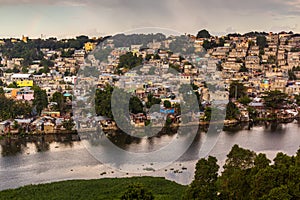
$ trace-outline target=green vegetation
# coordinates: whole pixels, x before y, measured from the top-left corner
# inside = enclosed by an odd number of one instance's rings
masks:
[[[256,42],[260,49],[261,50],[263,50],[266,46],[267,48],[267,43],[268,45],[266,37],[263,35],[259,35],[261,36],[257,36]]]
[[[130,98],[129,105],[129,111],[134,114],[143,113],[143,105],[139,98],[135,96],[133,96]]]
[[[246,90],[245,86],[241,83],[237,81],[233,81],[230,85],[229,92],[229,98],[234,98],[238,99],[243,97],[246,96]]]
[[[163,103],[165,108],[168,108],[166,109],[171,108],[171,102],[167,100],[166,99]]]
[[[213,40],[212,41],[206,40],[202,43],[204,44],[202,45],[205,50],[211,49],[217,47],[223,47],[225,42],[225,40],[221,38],[220,38],[218,42],[217,42]]]
[[[120,61],[118,67],[119,69],[124,68],[128,70],[130,70],[131,69],[139,66],[142,65],[143,58],[141,57],[137,57],[137,55],[135,54],[131,54],[133,53],[129,52],[121,56],[120,57]]]
[[[195,49],[192,43],[189,41],[187,36],[183,35],[182,35],[178,37],[170,43],[169,48],[171,52],[169,52],[170,54],[174,53],[178,53],[183,56],[187,54],[191,54],[194,53]],[[182,61],[182,58],[180,58],[180,61]]]
[[[76,39],[71,39],[59,41],[55,38],[50,38],[45,40],[39,39],[31,40],[29,39],[27,43],[20,41],[14,43],[9,39],[5,39],[5,45],[0,46],[0,50],[3,54],[3,56],[9,59],[14,58],[23,58],[23,61],[21,63],[22,67],[26,67],[33,63],[33,61],[38,60],[42,60],[42,65],[44,64],[48,67],[53,65],[51,61],[43,60],[43,54],[41,50],[44,48],[52,50],[62,50],[62,57],[70,57],[74,53],[74,49],[82,49],[86,42],[97,42],[97,43],[102,41],[102,39],[94,40],[89,39],[86,35],[76,37]],[[67,52],[63,51],[63,49],[69,49]]]
[[[132,184],[128,186],[128,188],[124,194],[122,195],[121,200],[130,200],[134,199],[147,200],[153,200],[154,198],[153,194],[149,191],[141,184],[137,183],[138,184]]]
[[[255,152],[241,148],[237,145],[235,145],[227,156],[227,160],[225,161],[224,170],[221,175],[217,174],[219,167],[217,164],[217,159],[213,157],[199,160],[196,166],[194,180],[184,194],[184,199],[216,199],[229,200],[233,199],[260,200],[278,199],[291,200],[300,198],[300,172],[300,148],[295,156],[289,156],[282,153],[278,153],[274,160],[274,164],[270,165],[271,161],[267,159],[266,154],[256,154]]]
[[[189,200],[192,199],[217,199],[217,187],[216,182],[218,178],[218,173],[219,167],[217,164],[217,159],[211,156],[207,159],[200,159],[196,165],[196,170],[193,182],[191,184],[185,192],[183,199]]]
[[[206,30],[204,29],[200,31],[197,33],[197,38],[210,38],[211,36],[209,32]]]
[[[98,89],[96,90],[95,99],[95,106],[96,114],[101,116],[105,116],[109,118],[113,119],[113,115],[111,109],[111,98],[113,91],[113,87],[109,85],[108,85],[103,89]]]
[[[273,110],[277,109],[282,108],[282,107],[287,101],[287,94],[280,92],[282,91],[274,90],[276,91],[272,91],[266,92],[264,97],[263,98],[265,102],[265,106]]]
[[[239,70],[239,72],[249,72],[248,68],[247,68],[243,65],[242,65]]]
[[[174,64],[170,63],[169,67],[177,71],[177,72],[181,72],[183,70],[180,69],[180,65],[176,64]]]
[[[64,109],[65,104],[64,103],[64,97],[62,93],[60,92],[55,92],[52,96],[51,102],[55,102],[56,104],[57,105],[53,106],[55,110],[62,112]]]
[[[71,131],[75,125],[74,121],[72,118],[68,120],[64,120],[62,123],[63,126],[66,130]]]
[[[14,101],[11,99],[5,97],[2,92],[2,94],[0,94],[0,105],[6,105],[4,106],[0,106],[0,120],[5,120],[13,118],[20,116],[31,117],[32,107],[26,100],[25,102],[19,101]]]
[[[156,104],[160,104],[161,103],[161,99],[155,97],[151,94],[149,94],[147,98],[149,100],[146,102],[146,106],[147,108],[151,108],[152,106]]]
[[[224,119],[229,120],[238,119],[240,111],[239,113],[239,110],[235,104],[231,102],[230,101],[227,105],[226,110],[226,118]]]
[[[238,102],[246,106],[247,105],[251,102],[251,99],[247,96],[243,96],[245,97],[240,97],[242,98],[238,99]]]
[[[34,98],[33,105],[34,105],[36,110],[39,115],[41,114],[42,110],[48,106],[48,99],[46,91],[41,89],[39,86],[35,86],[32,88],[34,91]]]
[[[38,199],[61,199],[59,200],[67,199],[65,200],[74,199],[101,199],[105,200],[112,199],[121,199],[122,196],[127,193],[128,195],[128,186],[132,184],[138,185],[142,184],[149,192],[151,192],[156,200],[162,199],[166,200],[170,199],[171,200],[181,199],[181,197],[186,187],[164,179],[165,178],[143,177],[137,177],[133,178],[115,178],[109,179],[91,180],[87,181],[83,180],[73,181],[67,181],[55,183],[39,185],[37,186],[28,186],[13,190],[8,190],[0,192],[0,199],[21,199],[25,200]]]

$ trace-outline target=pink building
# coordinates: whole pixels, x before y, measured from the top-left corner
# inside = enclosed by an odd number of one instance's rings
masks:
[[[34,100],[34,92],[33,90],[29,90],[27,91],[19,91],[17,94],[17,95],[16,99],[19,100],[23,100],[30,101]]]

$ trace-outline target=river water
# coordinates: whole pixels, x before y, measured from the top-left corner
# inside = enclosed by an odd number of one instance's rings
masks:
[[[17,138],[5,138],[0,140],[0,190],[19,187],[30,184],[35,184],[76,179],[94,179],[108,177],[150,176],[162,176],[182,184],[189,184],[193,177],[195,164],[198,158],[199,149],[201,145],[201,138],[205,137],[205,133],[199,132],[193,143],[185,154],[179,159],[171,165],[166,168],[154,172],[142,173],[127,173],[119,171],[102,164],[93,157],[86,149],[83,143],[77,135],[60,135],[32,136]],[[289,124],[282,124],[275,127],[256,126],[251,130],[247,130],[246,127],[241,126],[224,130],[220,133],[215,145],[209,154],[218,158],[220,167],[225,163],[226,156],[234,144],[237,144],[244,148],[250,149],[259,153],[266,153],[269,159],[273,159],[279,151],[283,152],[289,155],[294,155],[299,148],[300,144],[300,125],[296,121]],[[126,139],[120,139],[118,143],[122,148],[137,151],[144,151],[146,146],[162,146],[173,138],[175,134],[167,134],[148,140],[138,141],[133,141]]]

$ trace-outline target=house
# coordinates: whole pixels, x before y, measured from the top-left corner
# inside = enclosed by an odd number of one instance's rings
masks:
[[[16,82],[19,87],[32,87],[33,85],[33,76],[30,74],[13,74],[11,77],[11,81],[14,82]]]
[[[84,49],[88,52],[93,51],[96,47],[96,43],[88,42],[84,44]]]
[[[53,117],[54,118],[62,116],[60,115],[62,114],[58,111],[42,111],[41,116]]]
[[[29,89],[30,88],[23,88],[21,89],[17,92],[17,94],[16,99],[19,100],[23,100],[30,101],[34,100],[34,91]]]
[[[246,59],[245,64],[246,68],[254,70],[252,69],[260,69],[262,68],[260,64],[260,58],[257,56],[247,56]]]
[[[78,76],[65,76],[63,79],[65,83],[70,83],[75,84],[77,77]]]
[[[254,98],[253,100],[249,105],[250,107],[260,110],[264,109],[264,105],[263,100],[262,98]]]

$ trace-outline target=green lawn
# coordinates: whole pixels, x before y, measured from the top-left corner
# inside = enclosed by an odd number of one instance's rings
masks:
[[[120,197],[124,192],[129,184],[136,183],[141,183],[153,193],[156,199],[180,199],[186,187],[170,181],[163,179],[165,178],[145,177],[135,177],[133,178],[119,178],[92,180],[84,180],[66,181],[54,183],[37,185],[31,185],[16,189],[1,191],[0,194],[0,199],[22,199],[26,200],[41,199],[60,199],[58,200],[67,199],[107,199],[120,199]]]

